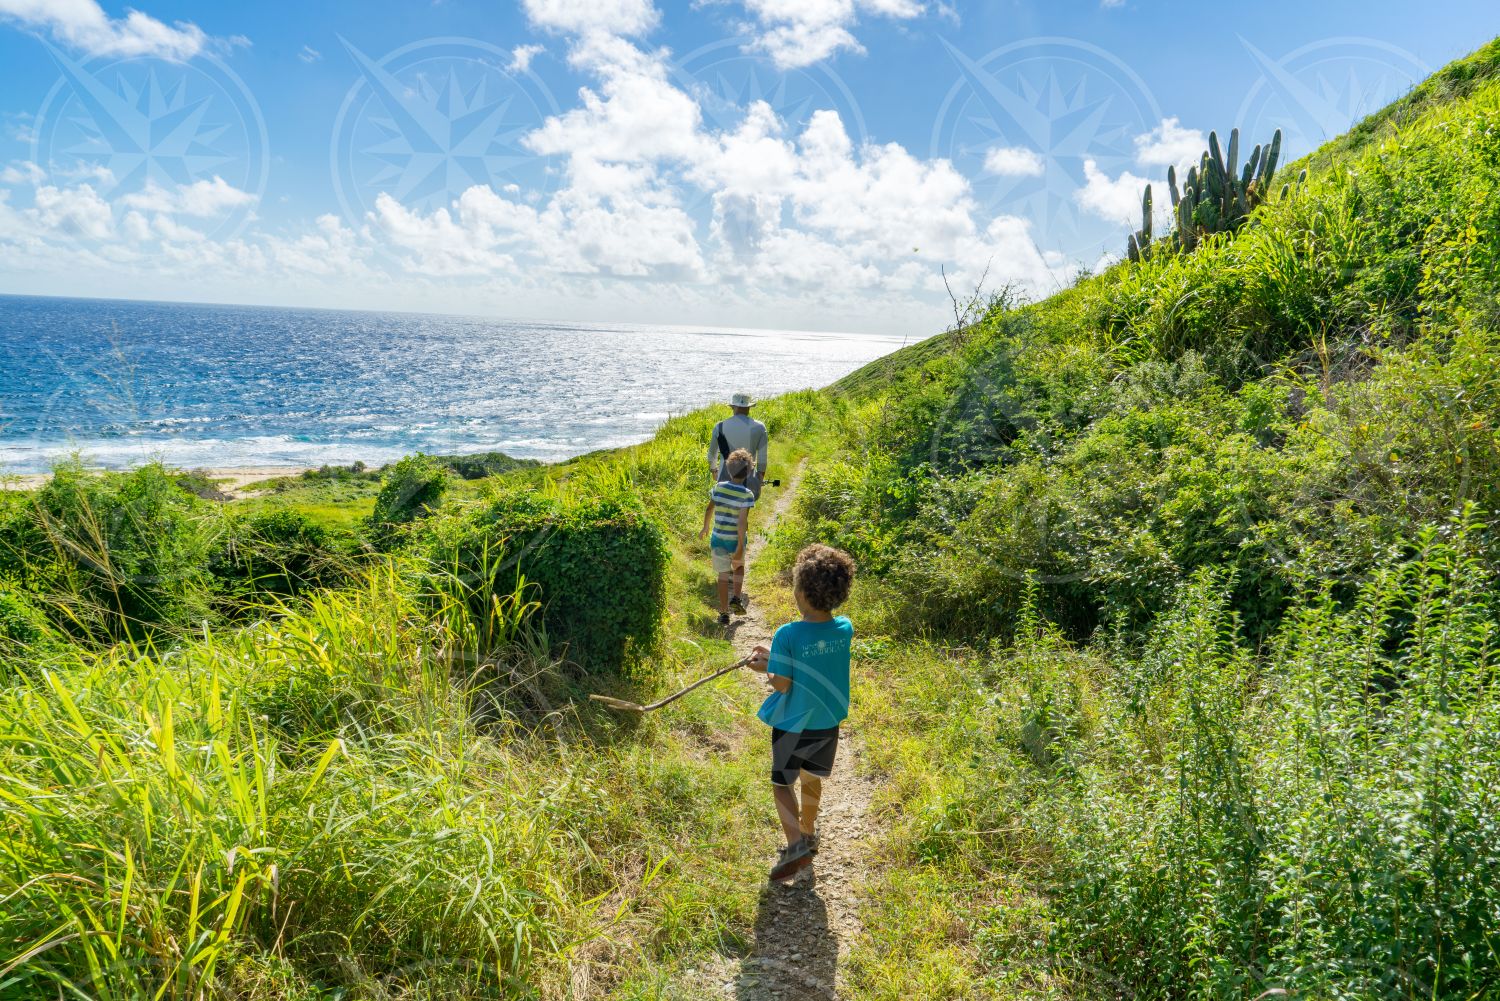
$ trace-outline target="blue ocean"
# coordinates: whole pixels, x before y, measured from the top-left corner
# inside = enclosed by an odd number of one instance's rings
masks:
[[[93,464],[117,469],[156,459],[184,467],[380,463],[418,450],[441,454],[497,450],[519,457],[552,460],[644,440],[669,416],[723,400],[742,389],[761,396],[826,384],[901,345],[902,339],[875,335],[621,324],[520,322],[478,317],[13,296],[0,296],[0,473],[45,472],[56,459],[77,451]]]

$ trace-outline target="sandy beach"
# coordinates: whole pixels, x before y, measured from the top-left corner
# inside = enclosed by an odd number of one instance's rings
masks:
[[[293,476],[317,467],[303,466],[251,466],[247,467],[212,467],[192,470],[201,473],[218,482],[221,490],[228,494],[236,495],[255,483],[286,476]],[[0,475],[0,489],[28,490],[36,488],[46,483],[51,474],[22,474]]]

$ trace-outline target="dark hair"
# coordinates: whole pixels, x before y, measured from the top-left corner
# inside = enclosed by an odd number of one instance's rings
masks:
[[[753,456],[746,449],[734,449],[726,459],[726,469],[731,480],[737,483],[743,483],[749,476],[755,465]]]
[[[801,590],[808,603],[819,611],[831,612],[848,599],[857,568],[851,555],[838,549],[820,544],[810,544],[798,554],[793,570],[794,586]]]

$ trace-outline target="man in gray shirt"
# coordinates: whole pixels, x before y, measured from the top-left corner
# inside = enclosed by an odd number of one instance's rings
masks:
[[[766,477],[768,458],[768,437],[764,424],[748,416],[753,400],[747,393],[736,393],[729,399],[733,415],[717,423],[712,430],[707,454],[710,470],[716,481],[728,479],[727,456],[738,449],[744,449],[755,458],[755,467],[745,483],[758,501]],[[748,606],[748,600],[743,592],[744,562],[733,569],[729,605],[743,615]]]
[[[755,458],[755,469],[747,483],[758,500],[767,473],[768,451],[768,438],[765,425],[749,416],[752,399],[747,393],[735,393],[729,402],[734,415],[717,423],[711,433],[708,448],[708,460],[711,471],[717,482],[727,478],[725,459],[730,452],[743,448]]]

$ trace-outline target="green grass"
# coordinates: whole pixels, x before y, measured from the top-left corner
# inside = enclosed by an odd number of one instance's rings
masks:
[[[295,477],[286,477],[255,484],[251,488],[256,495],[237,502],[236,506],[246,512],[291,509],[307,516],[318,524],[329,529],[352,532],[372,513],[380,480],[310,481]]]

